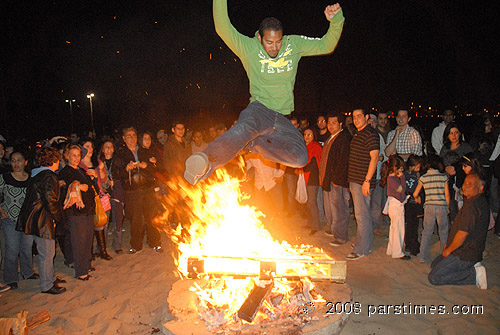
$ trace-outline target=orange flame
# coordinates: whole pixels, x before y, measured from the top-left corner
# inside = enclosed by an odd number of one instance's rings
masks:
[[[182,179],[167,182],[168,187],[173,191],[164,200],[164,214],[156,219],[157,223],[167,222],[174,208],[182,208],[182,216],[189,220],[178,225],[175,229],[167,225],[163,226],[177,247],[176,264],[181,275],[188,276],[188,258],[193,257],[205,259],[205,269],[215,266],[223,270],[226,258],[241,258],[237,265],[233,262],[229,263],[231,273],[255,273],[255,269],[248,269],[256,264],[244,261],[251,259],[313,259],[302,252],[312,248],[306,245],[293,247],[285,241],[279,242],[273,239],[260,220],[265,215],[256,208],[240,203],[249,196],[241,193],[239,179],[230,176],[224,169],[218,169],[211,178],[202,181],[194,187],[188,184]],[[259,284],[257,279],[236,279],[225,277],[219,280],[209,280],[206,287],[200,287],[195,281],[191,290],[196,292],[200,302],[200,315],[201,319],[217,317],[207,312],[213,309],[224,309],[225,321],[234,320],[236,313],[247,297],[254,284]],[[303,263],[285,262],[276,266],[282,266],[281,274],[293,269],[293,273],[308,275]],[[273,315],[290,313],[290,302],[285,302],[277,308],[266,302],[263,309],[273,310]],[[291,289],[286,280],[275,281],[274,295],[280,293],[286,295]],[[257,319],[264,317],[262,313]]]

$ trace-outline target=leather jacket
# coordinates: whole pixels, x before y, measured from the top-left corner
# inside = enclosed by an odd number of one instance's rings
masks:
[[[16,230],[21,231],[28,235],[34,235],[42,238],[51,239],[55,239],[55,228],[56,224],[62,221],[62,206],[60,200],[60,193],[57,176],[52,170],[43,170],[31,179],[26,192],[26,197],[21,209],[16,226]]]

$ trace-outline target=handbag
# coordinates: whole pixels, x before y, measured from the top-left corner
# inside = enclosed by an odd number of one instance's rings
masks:
[[[303,172],[302,174],[300,174],[298,178],[296,191],[295,198],[300,204],[304,204],[306,203],[308,199],[307,192],[306,184]]]
[[[110,198],[108,194],[106,193],[102,193],[100,196],[100,200],[102,204],[104,211],[107,212],[111,210]]]
[[[98,193],[95,197],[95,205],[94,226],[97,227],[101,227],[107,224],[107,216],[104,209],[103,205],[101,201],[101,197]],[[109,202],[109,197],[108,200]]]

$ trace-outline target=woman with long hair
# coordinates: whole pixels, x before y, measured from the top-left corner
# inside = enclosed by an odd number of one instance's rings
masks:
[[[321,227],[319,217],[319,212],[317,200],[317,196],[320,183],[319,182],[319,164],[321,160],[322,152],[322,146],[315,140],[316,138],[314,131],[310,128],[306,128],[303,133],[308,153],[308,162],[302,169],[306,183],[307,194],[308,198],[306,203],[308,219],[311,228],[310,235],[315,234]]]
[[[5,259],[3,277],[5,283],[12,289],[16,289],[18,280],[18,265],[20,265],[21,275],[23,279],[36,279],[40,277],[33,271],[32,256],[33,236],[15,230],[17,219],[19,215],[19,211],[25,199],[30,176],[25,170],[27,163],[24,154],[18,151],[14,151],[10,156],[10,164],[13,171],[0,175],[0,194],[4,196],[0,209],[2,228],[5,240]]]
[[[110,196],[111,212],[108,216],[108,229],[113,226],[113,241],[112,246],[116,254],[123,254],[122,243],[123,230],[122,232],[124,217],[124,205],[125,199],[124,190],[120,180],[113,178],[113,173],[112,175],[114,161],[115,145],[111,140],[105,140],[102,144],[99,157],[103,161],[106,171],[107,177],[107,181],[102,185],[104,192]]]
[[[453,221],[458,212],[462,198],[459,190],[462,186],[465,179],[465,174],[460,163],[460,158],[465,155],[473,151],[472,147],[468,143],[463,141],[463,133],[456,122],[451,122],[446,127],[443,134],[443,146],[439,154],[444,160],[446,173],[448,174],[449,178],[448,184],[450,193],[450,219]]]
[[[97,154],[94,143],[91,139],[84,139],[81,143],[83,156],[79,165],[79,167],[85,171],[92,181],[96,191],[103,195],[104,191],[102,186],[107,180],[107,176],[105,166],[101,160],[97,158]],[[95,232],[94,232],[97,243],[98,255],[105,260],[111,260],[112,258],[107,252],[105,233],[107,225],[103,225],[105,226],[95,227]]]

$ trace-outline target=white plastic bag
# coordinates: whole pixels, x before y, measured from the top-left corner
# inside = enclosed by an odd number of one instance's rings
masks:
[[[304,204],[306,203],[308,199],[307,192],[306,184],[304,176],[304,174],[300,174],[298,178],[296,191],[295,198],[300,204]]]

